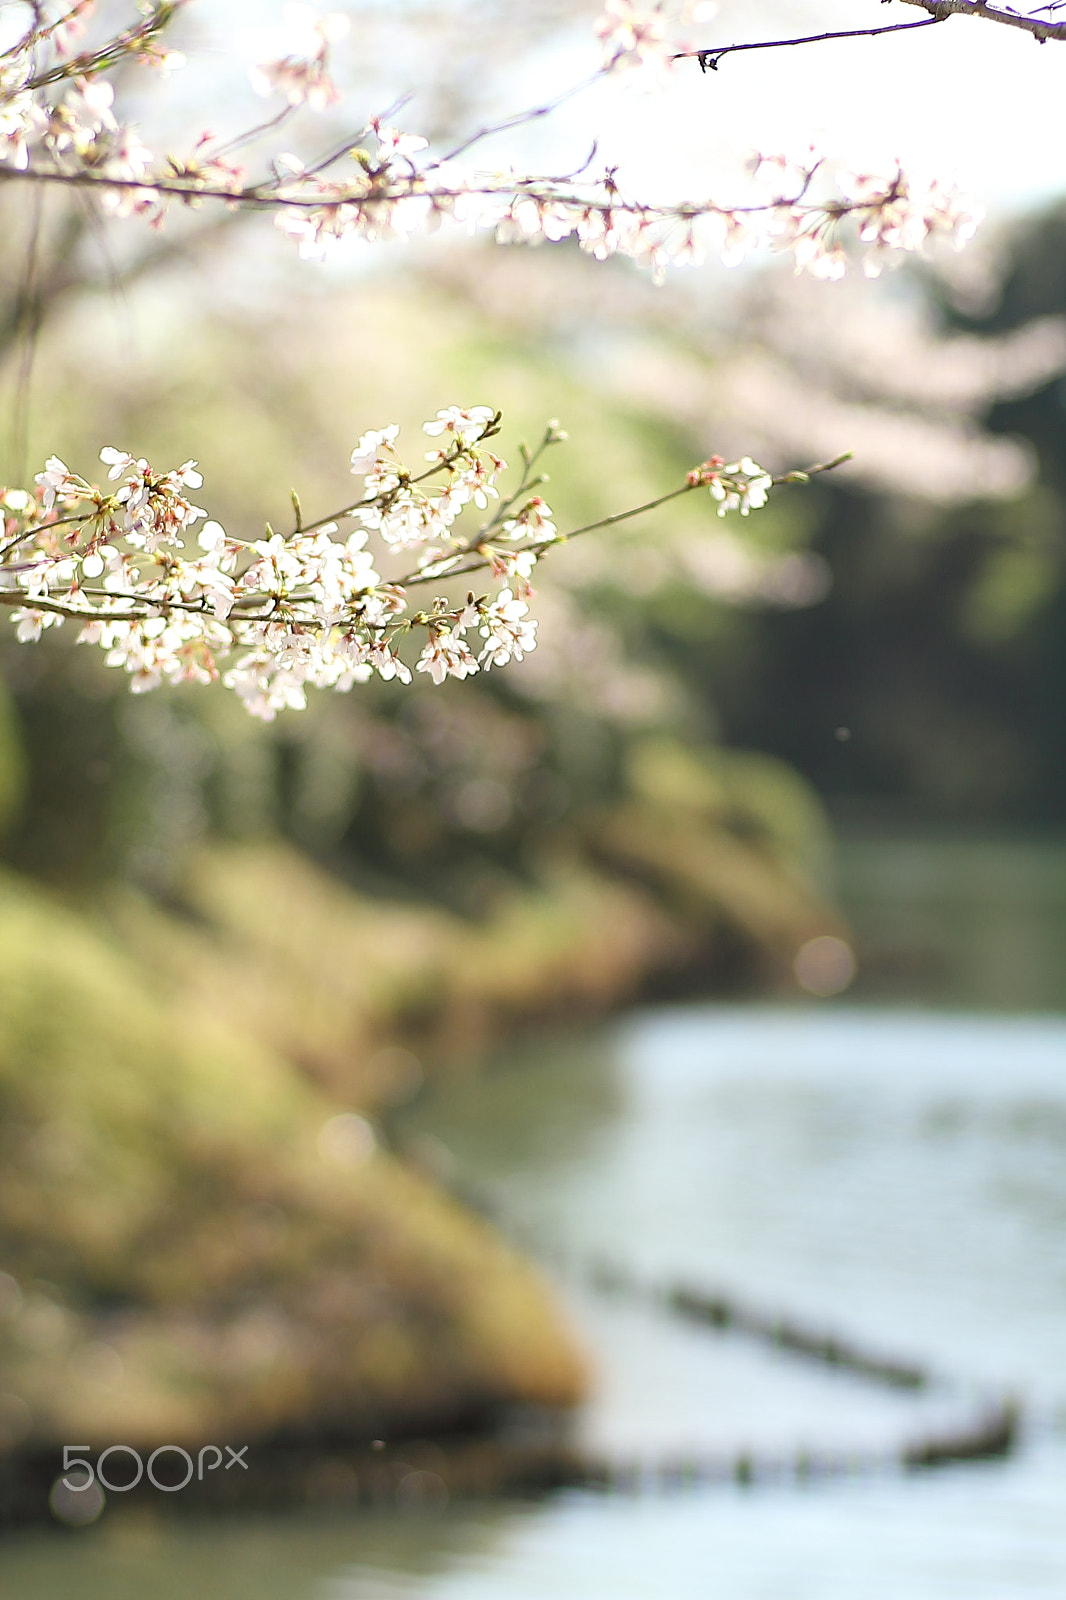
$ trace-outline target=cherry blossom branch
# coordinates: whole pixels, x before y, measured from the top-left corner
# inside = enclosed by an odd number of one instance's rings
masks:
[[[669,265],[696,262],[716,252],[731,262],[759,244],[792,251],[799,266],[820,276],[839,277],[847,263],[840,225],[854,218],[870,272],[877,272],[881,256],[919,248],[935,233],[961,243],[977,226],[972,210],[942,182],[913,185],[903,172],[845,175],[839,188],[814,195],[810,188],[822,165],[815,154],[804,164],[760,156],[753,170],[776,181],[773,192],[729,204],[710,198],[672,205],[651,204],[624,194],[614,170],[586,177],[592,157],[564,176],[462,170],[457,160],[480,141],[545,116],[603,76],[634,62],[663,58],[661,8],[638,14],[631,0],[609,0],[599,31],[607,61],[599,72],[539,105],[480,129],[440,158],[429,156],[426,139],[397,131],[381,117],[307,167],[288,154],[273,157],[270,176],[253,183],[229,158],[236,149],[276,127],[298,105],[320,110],[340,98],[328,70],[328,48],[345,22],[339,15],[302,21],[301,51],[253,69],[259,90],[282,95],[287,103],[279,115],[221,145],[204,136],[189,158],[169,157],[162,171],[134,129],[121,126],[112,111],[113,89],[100,75],[119,58],[140,55],[166,66],[153,41],[186,0],[161,0],[148,19],[97,49],[36,72],[13,70],[0,79],[0,180],[53,185],[98,195],[105,211],[118,216],[140,215],[159,227],[169,204],[269,211],[305,257],[318,258],[343,239],[401,239],[450,219],[469,228],[490,230],[501,244],[572,238],[598,259],[621,253],[644,263],[659,280]],[[359,174],[343,182],[328,178],[328,170],[345,155],[355,156]],[[46,105],[38,91],[62,80],[66,99]],[[699,54],[701,65],[716,65],[721,51]],[[934,17],[895,28],[932,25]]]
[[[732,206],[712,200],[671,205],[650,204],[622,196],[611,173],[582,191],[533,178],[480,181],[428,187],[418,174],[345,185],[315,184],[303,189],[300,177],[283,185],[242,187],[179,177],[133,177],[0,166],[0,180],[44,183],[99,193],[111,212],[159,213],[161,201],[169,198],[194,207],[213,199],[229,208],[273,211],[306,258],[319,258],[343,238],[403,238],[432,220],[451,215],[473,227],[491,229],[500,244],[576,237],[580,247],[600,259],[619,253],[647,264],[658,282],[668,266],[697,262],[716,249],[730,262],[762,243],[793,251],[799,267],[830,278],[843,275],[847,260],[839,228],[849,217],[857,222],[860,240],[874,247],[866,269],[874,276],[880,269],[876,256],[918,249],[933,235],[945,235],[958,244],[969,238],[978,226],[974,210],[949,187],[936,182],[915,188],[901,168],[886,176],[844,174],[848,188],[817,200],[804,200],[822,163],[816,158],[807,169],[798,170],[795,192]],[[758,158],[758,168],[784,173],[789,164],[776,158]]]
[[[32,50],[36,43],[51,35],[60,33],[76,24],[80,15],[86,10],[85,0],[78,0],[67,13],[51,24],[42,24],[41,19],[42,6],[38,4],[33,5],[34,18],[26,32],[4,51],[0,53],[0,62],[13,58]]]
[[[399,496],[443,473],[451,473],[467,454],[467,446],[463,438],[458,438],[424,471],[414,476],[402,470],[395,474],[396,482],[373,498],[373,504],[384,513],[390,511]],[[297,514],[297,525],[285,536],[287,540],[329,527],[365,508],[368,503],[366,496],[309,523],[303,521],[298,497],[293,491],[293,501]],[[499,433],[502,413],[496,411],[482,425],[478,440],[482,444]],[[538,450],[538,455],[546,445],[566,438],[565,434],[551,431],[555,425],[549,425],[545,438]]]
[[[729,464],[714,456],[663,496],[560,534],[536,469],[541,453],[564,437],[552,423],[534,452],[524,450],[517,486],[503,498],[496,482],[506,464],[486,446],[500,431],[500,413],[487,406],[449,407],[424,427],[437,444],[416,473],[396,453],[397,425],[363,434],[350,459],[364,493],[332,516],[306,523],[294,492],[295,529],[248,541],[227,533],[187,498],[203,481],[193,460],[166,474],[116,448],[101,451],[113,489],[91,485],[53,455],[33,490],[0,489],[0,598],[25,642],[70,619],[140,693],[164,683],[223,681],[259,718],[304,705],[308,687],[346,690],[373,677],[412,681],[400,647],[415,633],[426,639],[414,668],[438,683],[521,660],[536,644],[530,574],[553,545],[648,514],[685,494],[706,488],[719,515],[758,511],[774,488],[833,470],[845,457],[775,478],[747,456]],[[543,118],[607,73],[668,66],[664,5],[608,0],[597,30],[605,52],[602,70],[543,104],[478,130],[443,157],[432,157],[426,139],[389,125],[401,102],[307,167],[290,154],[273,154],[259,182],[233,163],[232,154],[278,127],[300,106],[322,111],[341,98],[329,71],[330,46],[348,26],[344,16],[288,7],[292,49],[251,69],[256,91],[283,98],[283,111],[223,144],[204,134],[189,156],[157,161],[134,127],[119,123],[107,71],[132,58],[171,68],[183,60],[160,49],[156,38],[188,0],[157,0],[143,20],[96,49],[67,54],[85,5],[46,25],[36,7],[32,32],[0,61],[0,179],[98,195],[104,211],[162,226],[168,204],[270,211],[304,256],[316,258],[344,239],[401,239],[448,219],[508,244],[572,239],[597,259],[623,254],[650,266],[653,276],[714,251],[733,261],[757,243],[792,251],[798,267],[829,278],[845,271],[845,222],[865,247],[868,272],[893,252],[918,250],[935,234],[964,242],[977,220],[957,194],[936,179],[916,185],[899,166],[886,174],[842,173],[834,190],[820,158],[757,157],[750,170],[755,194],[727,205],[710,197],[666,206],[626,196],[614,169],[590,177],[591,159],[563,175],[464,170],[458,160],[487,138]],[[960,9],[958,0],[942,0],[919,22],[691,53],[713,70],[724,53],[929,26]],[[412,611],[409,590],[487,571],[503,585],[493,597],[436,595],[428,607]],[[382,577],[375,562],[414,550],[417,566],[399,579]],[[469,538],[457,530],[468,506],[487,514]],[[356,175],[339,182],[328,175],[344,155],[356,161]]]
[[[643,504],[559,533],[550,507],[534,491],[544,480],[535,470],[542,452],[566,438],[555,422],[548,425],[536,450],[520,449],[522,466],[514,492],[502,498],[495,482],[506,463],[484,446],[501,430],[498,410],[448,407],[424,427],[429,436],[446,441],[427,453],[424,471],[410,472],[396,452],[397,425],[364,434],[352,454],[351,471],[365,480],[363,497],[332,519],[305,525],[295,493],[296,530],[252,541],[235,538],[208,520],[197,537],[198,553],[187,550],[188,535],[206,512],[190,503],[187,492],[203,483],[194,461],[165,474],[115,448],[100,452],[117,490],[91,485],[54,456],[36,480],[36,491],[6,489],[0,495],[4,542],[0,548],[0,606],[10,609],[19,640],[29,641],[67,620],[82,625],[78,641],[100,645],[109,665],[125,668],[135,693],[169,682],[221,682],[238,693],[253,714],[270,720],[282,708],[303,706],[309,686],[345,690],[373,675],[410,683],[413,671],[398,651],[405,637],[419,631],[426,639],[414,668],[438,682],[519,661],[535,647],[537,623],[528,617],[531,571],[554,544],[634,519],[699,489],[707,489],[719,515],[757,511],[777,485],[801,483],[838,466],[845,457],[774,477],[749,458],[728,464],[716,456],[691,471],[683,484]],[[428,608],[410,610],[408,590],[486,570],[505,585],[495,593],[453,601],[438,593]],[[381,578],[367,543],[372,534],[388,552],[418,549],[418,567],[399,579]],[[454,531],[466,506],[486,510],[493,500],[499,507],[469,540]],[[342,516],[357,526],[345,540],[338,531]]]
[[[665,505],[710,484],[723,471],[728,474],[731,470],[717,457],[691,473],[684,484],[636,507],[606,516],[563,533],[522,546],[519,551],[533,554],[538,558],[557,545],[569,542],[584,534],[609,528],[651,513]],[[458,578],[493,566],[494,555],[482,552],[487,540],[479,538],[468,547],[468,552],[480,558],[467,565],[428,574],[421,571],[407,574],[393,581],[405,588],[434,581],[439,577]],[[849,450],[828,461],[767,478],[766,488],[807,483],[813,477],[835,470],[854,457]]]

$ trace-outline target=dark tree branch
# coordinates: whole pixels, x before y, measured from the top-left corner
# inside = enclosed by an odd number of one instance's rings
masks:
[[[85,212],[71,207],[65,218],[57,238],[48,242],[49,267],[38,277],[36,297],[39,313],[43,319],[52,304],[74,284],[80,281],[80,275],[74,265],[74,259],[88,220]],[[0,362],[4,357],[9,347],[18,337],[24,318],[23,291],[21,285],[5,300],[0,300]]]
[[[1019,12],[988,4],[983,0],[900,0],[900,3],[918,7],[929,14],[920,21],[828,32],[807,36],[757,41],[706,48],[677,54],[672,59],[696,59],[702,70],[717,70],[720,60],[732,53],[781,48],[826,42],[832,40],[874,37],[893,32],[908,31],[948,20],[952,16],[970,16],[1011,27],[1028,33],[1040,43],[1066,40],[1066,22],[1047,21],[1035,14]],[[1037,8],[1048,12],[1051,7]]]
[[[919,7],[929,13],[932,20],[943,20],[954,15],[966,15],[1024,31],[1041,43],[1051,40],[1060,41],[1066,40],[1066,22],[1057,23],[1045,21],[1032,12],[1026,13],[988,4],[983,0],[901,0],[901,3]],[[1046,7],[1035,7],[1036,11],[1051,9]]]
[[[679,53],[672,58],[676,60],[690,58],[697,59],[702,70],[717,70],[720,59],[732,53],[779,48],[861,37],[872,37],[898,31],[908,31],[929,26],[941,20],[939,16],[931,16],[921,21],[884,25],[878,27],[829,32],[809,36],[734,44]]]

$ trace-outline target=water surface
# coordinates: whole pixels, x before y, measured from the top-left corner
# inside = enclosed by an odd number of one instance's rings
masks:
[[[813,1005],[809,1007],[698,1007],[641,1015],[582,1042],[545,1043],[419,1105],[405,1132],[449,1151],[462,1178],[517,1236],[543,1256],[600,1361],[598,1386],[575,1428],[582,1443],[621,1457],[654,1460],[680,1449],[859,1453],[897,1446],[987,1394],[1017,1393],[1027,1418],[1023,1447],[1013,1459],[909,1477],[891,1471],[804,1484],[713,1485],[631,1496],[574,1492],[535,1504],[451,1508],[436,1518],[359,1515],[196,1524],[134,1521],[108,1511],[99,1527],[63,1536],[25,1535],[0,1548],[0,1594],[26,1600],[127,1600],[195,1593],[203,1600],[690,1600],[1062,1600],[1066,1575],[1066,1020],[1050,1016],[987,1016]],[[614,1260],[641,1282],[675,1278],[731,1293],[929,1367],[945,1381],[927,1396],[896,1393],[741,1338],[679,1323],[651,1304],[594,1294],[579,1269],[592,1257]]]

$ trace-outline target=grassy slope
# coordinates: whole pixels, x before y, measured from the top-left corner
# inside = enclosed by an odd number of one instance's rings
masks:
[[[552,837],[531,883],[515,879],[481,920],[467,920],[436,905],[393,902],[355,892],[329,877],[296,849],[278,842],[210,845],[193,857],[179,885],[185,920],[129,892],[112,897],[109,916],[120,936],[149,962],[163,991],[186,998],[279,1050],[342,1101],[372,1110],[393,1095],[379,1047],[399,1042],[416,1050],[430,1070],[462,1068],[524,1023],[600,1013],[681,972],[689,989],[721,987],[724,976],[787,985],[795,950],[813,935],[840,930],[818,887],[823,825],[814,799],[788,769],[764,757],[719,753],[702,757],[661,739],[637,748],[625,800],[580,812]]]
[[[81,918],[7,877],[0,889],[0,1265],[21,1284],[21,1296],[2,1279],[0,1338],[5,1390],[22,1401],[0,1418],[9,1445],[31,1425],[35,1438],[199,1439],[223,1431],[252,1435],[295,1427],[356,1429],[441,1424],[499,1401],[569,1402],[582,1388],[582,1362],[537,1276],[486,1227],[379,1151],[360,1164],[320,1154],[317,1136],[334,1109],[277,1055],[189,1003],[168,1005],[151,998],[141,970]]]

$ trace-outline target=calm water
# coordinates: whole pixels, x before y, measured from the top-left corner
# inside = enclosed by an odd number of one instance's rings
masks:
[[[974,995],[993,1006],[1039,1005],[1049,1013],[1003,1015],[851,1005],[680,1009],[633,1018],[587,1041],[544,1045],[418,1107],[406,1131],[439,1158],[445,1146],[463,1177],[521,1240],[542,1254],[598,1360],[598,1386],[575,1429],[581,1443],[627,1460],[655,1461],[678,1451],[882,1452],[966,1411],[982,1395],[1010,1390],[1022,1399],[1028,1425],[1015,1458],[910,1478],[889,1473],[797,1485],[715,1486],[636,1496],[571,1493],[536,1504],[452,1509],[437,1517],[286,1518],[194,1526],[111,1516],[86,1532],[19,1537],[0,1548],[0,1597],[13,1600],[173,1600],[534,1600],[1052,1600],[1066,1595],[1066,1018],[1051,1015],[1062,955],[1047,892],[1026,960],[995,959],[996,934],[979,934],[970,874],[961,872],[922,934],[893,932],[898,943],[943,952],[956,994],[971,981],[950,922],[961,897],[968,940],[985,965]],[[899,1395],[740,1338],[678,1323],[654,1307],[593,1294],[573,1264],[605,1256],[649,1283],[671,1278],[726,1291],[932,1368],[945,1383],[926,1397]],[[866,859],[865,939],[912,913],[876,891],[876,862]]]
[[[1066,1010],[1066,844],[1021,836],[998,838],[905,834],[844,835],[836,849],[841,893],[858,940],[864,968],[859,985],[862,995],[917,999],[941,1006],[1040,1012]]]

